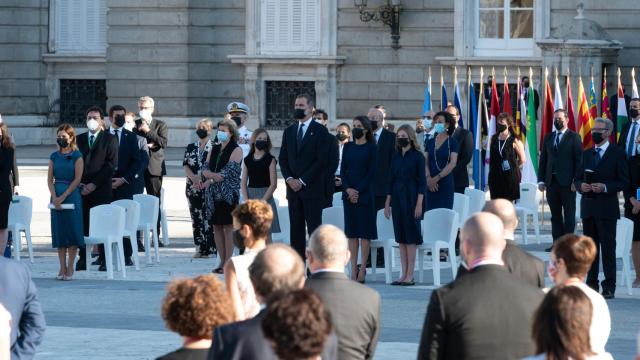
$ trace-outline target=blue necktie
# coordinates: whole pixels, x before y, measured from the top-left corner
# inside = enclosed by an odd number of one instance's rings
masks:
[[[303,134],[304,123],[302,123],[299,127],[297,135],[297,142],[298,148],[299,148],[302,142],[303,136],[304,132]]]
[[[630,131],[630,137],[628,142],[627,149],[626,154],[627,152],[627,157],[629,158],[633,156],[633,147],[635,143],[637,126],[637,123],[634,121],[632,124]]]
[[[594,163],[594,167],[597,167],[599,163],[601,160],[601,155],[600,153],[602,149],[597,147],[595,149]]]

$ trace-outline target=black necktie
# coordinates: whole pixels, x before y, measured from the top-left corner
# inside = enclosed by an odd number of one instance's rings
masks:
[[[595,148],[594,163],[594,167],[598,165],[601,160],[601,153],[602,149],[597,147]]]
[[[561,133],[558,132],[557,131],[554,145],[554,149],[557,150],[558,150],[558,147],[560,140]]]
[[[92,148],[94,143],[95,136],[94,135],[90,135],[89,143],[89,147]]]
[[[297,144],[299,148],[301,145],[304,133],[303,130],[304,126],[305,126],[303,122],[301,125],[300,123],[299,129],[297,135]]]
[[[119,143],[120,139],[119,129],[115,129],[114,131],[116,136],[118,140]]]

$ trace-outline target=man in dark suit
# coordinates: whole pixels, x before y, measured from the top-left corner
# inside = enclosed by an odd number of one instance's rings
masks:
[[[544,295],[541,290],[524,283],[517,277],[506,270],[501,259],[505,244],[503,237],[503,226],[501,220],[493,214],[482,212],[469,218],[465,223],[461,232],[461,254],[469,267],[469,273],[442,287],[432,293],[423,328],[417,359],[453,359],[457,360],[474,359],[518,359],[536,354],[531,337],[531,328],[532,318]]]
[[[266,300],[270,298],[272,294],[292,291],[304,287],[304,265],[299,255],[291,248],[282,244],[272,244],[258,254],[249,269],[249,274],[257,299],[261,304],[266,305]],[[264,337],[261,323],[267,311],[263,308],[254,318],[217,327],[213,332],[213,342],[208,356],[210,360],[245,360],[256,359],[273,360],[277,358],[270,344]],[[337,339],[334,333],[327,342],[322,355],[322,359],[338,359],[337,352]]]
[[[146,138],[145,138],[136,134],[136,138],[138,143],[138,148],[140,155],[141,163],[139,171],[134,178],[134,182],[132,184],[133,190],[133,194],[142,194],[144,191],[144,174],[149,164],[149,151]],[[132,132],[135,128],[135,121],[136,115],[132,112],[127,112],[125,116],[125,123],[124,128]]]
[[[80,186],[83,203],[83,219],[84,235],[89,236],[90,209],[95,206],[109,204],[112,200],[112,191],[111,180],[118,163],[118,139],[104,129],[104,123],[102,117],[103,111],[98,107],[92,107],[87,110],[87,128],[90,130],[77,136],[77,145],[83,157],[84,169]],[[86,270],[86,263],[84,247],[79,250],[80,258],[76,265],[76,271]],[[104,247],[100,245],[100,255],[96,264],[100,265],[99,271],[106,271],[104,259]]]
[[[544,263],[539,259],[520,248],[515,241],[515,231],[518,226],[518,217],[514,205],[510,201],[503,199],[496,199],[487,202],[483,208],[482,211],[494,214],[502,221],[504,229],[503,236],[506,242],[505,248],[502,254],[502,259],[507,270],[519,278],[522,282],[541,289],[544,288],[545,283],[544,279],[545,273]],[[457,277],[469,273],[464,263],[458,270]]]
[[[384,128],[384,111],[376,107],[373,107],[369,110],[367,115],[371,121],[373,134],[377,147],[377,164],[374,175],[373,184],[376,207],[376,211],[384,208],[390,180],[390,165],[395,149],[395,134],[389,131]]]
[[[142,169],[142,165],[141,152],[139,151],[137,135],[124,128],[126,109],[120,105],[114,105],[109,110],[110,125],[109,130],[110,134],[116,137],[119,143],[118,152],[118,164],[112,179],[112,190],[113,192],[112,201],[123,199],[133,199],[134,191],[134,184],[137,176]],[[127,238],[123,240],[125,260],[126,266],[132,266],[131,256],[132,254],[131,239]]]
[[[335,188],[335,174],[339,164],[339,146],[337,138],[329,132],[327,130],[327,142],[329,146],[329,150],[327,154],[327,174],[325,178],[325,201],[324,208],[333,207],[333,196]],[[329,122],[328,115],[323,109],[314,109],[313,116],[315,121],[328,129]]]
[[[592,136],[595,147],[583,152],[582,168],[578,172],[575,182],[575,187],[582,194],[581,203],[581,215],[585,235],[594,239],[598,252],[587,277],[587,284],[595,290],[599,290],[598,278],[599,270],[599,258],[602,258],[602,262],[605,278],[601,283],[602,287],[602,294],[605,299],[610,299],[614,297],[616,284],[616,223],[620,216],[618,200],[618,192],[625,190],[628,185],[628,166],[625,159],[625,152],[620,148],[609,143],[609,137],[613,129],[613,124],[609,119],[596,118],[592,130]]]
[[[328,153],[331,148],[328,142],[328,133],[326,128],[312,119],[313,101],[309,94],[297,95],[295,102],[295,117],[297,121],[284,130],[279,157],[281,172],[287,184],[287,194],[290,223],[291,246],[304,258],[306,243],[305,225],[309,235],[322,223],[322,210],[326,202],[326,176],[328,176]]]
[[[455,119],[454,123],[455,129],[451,137],[458,142],[459,146],[458,159],[455,167],[453,171],[454,183],[454,188],[455,192],[464,194],[465,188],[469,187],[469,177],[467,167],[472,158],[474,149],[472,133],[458,125],[459,119],[460,117],[458,109],[455,105],[448,105],[446,111],[453,115]]]
[[[576,194],[572,186],[582,160],[582,141],[579,135],[567,127],[568,121],[565,109],[557,109],[554,113],[554,131],[545,136],[540,157],[538,173],[538,185],[540,190],[547,192],[546,196],[551,212],[552,235],[553,241],[565,234],[574,232],[575,226]],[[545,250],[550,251],[551,247]]]
[[[155,196],[161,199],[161,194],[163,177],[166,173],[164,150],[168,142],[168,130],[167,125],[163,121],[153,118],[154,106],[154,100],[148,96],[143,96],[138,101],[138,105],[140,118],[135,120],[137,128],[133,131],[138,135],[144,137],[147,141],[148,148],[150,152],[149,164],[145,172],[144,177],[145,186],[147,194]],[[160,217],[158,217],[157,230],[159,235],[160,225]],[[159,240],[159,246],[164,247],[163,243]]]
[[[41,342],[46,328],[45,319],[37,294],[37,290],[32,280],[28,267],[22,263],[9,259],[0,256],[0,303],[4,306],[11,316],[11,332],[10,337],[11,359],[33,359],[36,353],[36,349]]]
[[[330,312],[333,326],[338,337],[338,357],[342,360],[373,359],[378,337],[380,332],[380,295],[374,290],[349,279],[344,273],[344,269],[350,258],[346,236],[340,229],[332,225],[322,225],[311,235],[307,252],[308,265],[312,275],[307,281],[305,287],[310,288],[320,296],[326,308]]]

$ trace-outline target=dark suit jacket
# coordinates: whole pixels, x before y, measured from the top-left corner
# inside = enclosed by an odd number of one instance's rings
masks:
[[[608,192],[599,194],[591,193],[584,193],[582,197],[580,206],[582,219],[586,219],[592,217],[604,219],[619,219],[620,215],[618,199],[618,192],[626,190],[629,185],[628,165],[625,158],[625,152],[613,144],[609,144],[607,149],[597,166],[594,166],[595,153],[594,148],[587,149],[583,153],[582,169],[581,167],[576,175],[575,186],[577,191],[581,192],[581,185],[585,180],[585,169],[589,169],[594,170],[592,181],[605,184]]]
[[[432,293],[422,333],[418,355],[418,359],[450,359],[454,360],[477,359],[518,359],[528,356],[534,355],[535,349],[531,336],[532,318],[544,295],[541,290],[526,284],[509,272],[501,265],[484,265],[475,268],[465,275]]]
[[[84,165],[84,169],[81,182],[84,184],[95,183],[96,189],[88,196],[99,197],[111,197],[112,192],[111,185],[111,180],[118,163],[118,139],[105,130],[101,130],[94,141],[93,147],[89,149],[89,132],[78,135],[77,140],[77,145],[83,156]]]
[[[582,147],[582,141],[579,135],[573,131],[567,129],[562,137],[558,146],[558,150],[555,150],[554,146],[556,134],[555,131],[545,136],[539,162],[538,177],[538,182],[544,182],[547,187],[551,184],[553,174],[555,173],[556,181],[562,186],[570,186],[573,182],[581,164],[583,148]]]
[[[31,279],[28,267],[22,263],[2,257],[0,257],[0,302],[12,316],[10,341],[11,351],[11,359],[30,359],[34,358],[37,346],[41,343],[46,327],[44,315],[38,297],[35,285]]]
[[[474,149],[473,141],[473,137],[470,131],[458,126],[451,137],[459,143],[459,149],[456,166],[453,171],[454,183],[455,189],[459,191],[469,186],[469,177],[467,167],[472,158]]]
[[[262,309],[254,318],[217,327],[213,332],[213,343],[208,356],[208,360],[278,360],[270,344],[264,337],[262,330],[261,323],[267,311]],[[322,355],[322,360],[338,360],[337,354],[338,342],[336,335],[333,332],[326,341]]]
[[[150,130],[146,134],[134,129],[134,133],[145,138],[148,144],[156,144],[153,148],[149,148],[149,164],[147,170],[153,176],[161,176],[166,175],[166,171],[164,149],[166,148],[168,141],[168,128],[165,122],[158,119],[154,118],[149,126]]]
[[[133,194],[142,194],[144,191],[144,174],[147,168],[148,168],[150,156],[146,138],[136,135],[138,149],[140,154],[141,163],[140,167],[139,172],[135,175],[133,185]]]
[[[137,135],[121,127],[120,141],[118,151],[118,165],[112,178],[124,178],[125,183],[114,191],[114,198],[123,199],[132,199],[136,178],[142,169],[142,155],[139,149]]]
[[[324,199],[327,185],[326,178],[328,171],[328,158],[327,154],[331,148],[328,142],[328,131],[323,125],[311,120],[303,138],[300,149],[298,149],[297,142],[298,122],[287,127],[283,133],[282,143],[279,156],[280,167],[282,175],[285,180],[289,178],[300,179],[306,184],[299,192],[293,192],[289,186],[287,186],[287,198],[294,196],[298,196],[304,199]],[[319,203],[319,205],[324,205],[324,203]]]
[[[332,322],[338,337],[338,352],[340,360],[373,359],[374,354],[380,332],[380,296],[375,290],[348,279],[344,273],[330,272],[320,272],[314,274],[306,282],[305,287],[314,290],[321,298],[326,308],[330,311]]]
[[[506,239],[506,246],[502,254],[502,259],[507,270],[516,276],[524,283],[541,289],[545,287],[544,278],[545,271],[544,262],[520,248],[513,240]],[[456,278],[469,273],[467,269],[460,264]]]
[[[386,197],[390,185],[391,177],[390,167],[391,165],[391,161],[395,152],[395,135],[393,132],[383,129],[377,143],[377,165],[375,169],[375,173],[373,183],[373,188],[375,197]]]
[[[327,140],[329,147],[327,163],[328,161],[328,169],[326,177],[325,186],[326,206],[331,208],[333,200],[333,196],[335,189],[335,174],[337,170],[340,161],[339,156],[339,146],[337,138],[331,134],[327,132]]]

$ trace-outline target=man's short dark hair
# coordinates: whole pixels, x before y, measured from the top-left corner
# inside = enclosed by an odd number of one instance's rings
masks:
[[[554,111],[554,114],[560,112],[562,112],[565,118],[569,117],[568,116],[568,115],[566,110],[562,108],[559,108]]]
[[[323,115],[322,119],[324,120],[328,120],[329,119],[328,115],[326,111],[322,109],[316,109],[314,114],[317,118],[319,114],[321,114]]]
[[[100,115],[101,119],[102,119],[104,115],[104,111],[98,106],[92,106],[88,108],[85,113],[85,118],[87,117],[89,113],[94,112],[98,112]]]
[[[114,105],[108,109],[108,116],[111,117],[113,117],[113,113],[117,111],[124,111],[126,115],[126,109],[124,106],[120,105]]]
[[[296,96],[296,99],[305,98],[307,102],[308,105],[312,107],[314,106],[314,102],[313,98],[310,94],[306,93],[301,93]]]

